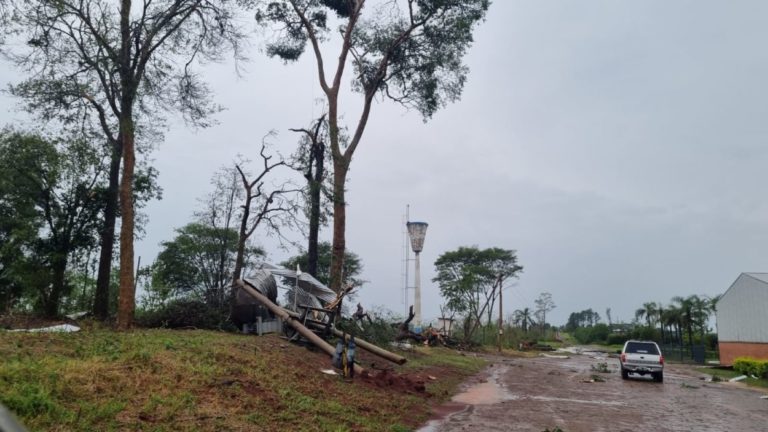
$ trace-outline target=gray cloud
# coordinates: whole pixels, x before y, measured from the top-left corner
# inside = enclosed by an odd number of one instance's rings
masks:
[[[430,222],[422,261],[426,317],[438,315],[439,289],[430,282],[437,255],[463,245],[517,249],[525,272],[506,298],[506,311],[531,305],[540,292],[550,291],[558,307],[550,316],[555,323],[564,323],[569,313],[590,307],[603,314],[606,307],[612,307],[614,319],[631,320],[634,310],[646,301],[668,302],[673,295],[721,294],[742,271],[765,271],[768,211],[761,194],[766,180],[768,117],[768,54],[763,47],[768,31],[764,23],[768,2],[628,1],[554,2],[496,0],[468,58],[471,73],[461,102],[438,113],[432,121],[423,124],[418,114],[389,103],[378,104],[352,166],[349,188],[348,245],[364,259],[366,285],[360,293],[361,301],[401,311],[403,239],[402,218],[406,202],[411,204],[411,218]],[[231,65],[210,65],[205,72],[226,111],[219,116],[219,126],[195,132],[176,121],[154,156],[166,197],[146,208],[151,218],[147,238],[137,246],[144,262],[158,252],[157,244],[188,221],[214,170],[240,153],[255,159],[261,137],[272,128],[281,133],[274,146],[286,155],[292,151],[296,138],[286,129],[304,125],[321,112],[315,99],[321,96],[311,61],[285,66],[254,52],[246,74],[238,79]],[[357,119],[360,98],[346,95],[343,102],[347,119]],[[288,253],[272,248],[272,258],[277,262]]]

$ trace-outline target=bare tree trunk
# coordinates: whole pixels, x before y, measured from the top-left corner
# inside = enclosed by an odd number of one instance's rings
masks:
[[[134,134],[133,123],[131,117],[124,117],[120,123],[120,135],[122,139],[124,163],[120,191],[120,200],[122,219],[120,237],[120,279],[117,324],[118,329],[124,330],[130,328],[133,323],[135,304],[134,264],[134,220],[133,187],[132,181],[134,177],[135,159]]]
[[[65,280],[65,274],[67,262],[67,257],[66,253],[55,253],[52,266],[53,277],[51,291],[45,302],[44,309],[44,313],[46,317],[53,318],[58,317],[59,305],[64,288]]]
[[[330,288],[338,294],[342,292],[342,274],[344,255],[346,245],[345,238],[346,216],[345,188],[347,169],[347,165],[342,161],[335,163],[333,204],[334,212],[332,257],[330,277]]]
[[[109,289],[114,247],[114,238],[118,204],[120,167],[122,158],[122,149],[119,142],[113,143],[109,175],[109,182],[104,213],[104,225],[100,235],[101,249],[93,308],[93,314],[97,319],[106,320],[109,314]]]
[[[487,298],[481,310],[477,313],[474,325],[471,328],[466,340],[468,341],[475,332],[477,328],[481,322],[481,317],[485,312],[489,305],[491,298],[495,298],[496,288],[497,285],[495,283],[492,289],[491,296]]]
[[[307,272],[313,276],[317,276],[318,252],[318,240],[320,223],[321,199],[322,183],[324,176],[324,157],[325,151],[324,146],[321,142],[317,142],[317,136],[312,144],[310,157],[314,159],[315,170],[313,174],[310,170],[308,177],[310,185],[310,208],[309,227]]]
[[[227,202],[226,215],[224,225],[224,231],[222,234],[222,242],[219,253],[218,274],[216,275],[217,295],[217,301],[219,306],[226,304],[228,294],[225,288],[230,281],[226,280],[225,275],[225,270],[227,254],[229,247],[227,234],[229,231],[235,204],[234,205],[237,185],[237,173],[233,172],[233,176],[230,193]],[[215,226],[215,216],[212,221],[212,225]]]
[[[242,270],[244,265],[244,260],[245,244],[247,240],[247,226],[250,215],[251,198],[251,189],[246,187],[246,194],[245,203],[243,207],[243,213],[240,226],[238,244],[234,271],[233,274],[233,280],[237,281],[241,279]]]

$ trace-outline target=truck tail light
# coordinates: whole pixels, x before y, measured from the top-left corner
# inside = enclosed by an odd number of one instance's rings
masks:
[[[626,362],[626,354],[622,353],[620,357],[620,361],[623,363]]]
[[[664,359],[663,355],[660,355],[659,362],[662,365],[664,365]]]

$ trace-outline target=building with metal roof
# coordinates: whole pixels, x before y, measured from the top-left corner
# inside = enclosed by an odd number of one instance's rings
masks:
[[[768,360],[768,273],[742,273],[718,301],[716,314],[720,357],[721,365],[731,365],[736,357],[750,357]]]

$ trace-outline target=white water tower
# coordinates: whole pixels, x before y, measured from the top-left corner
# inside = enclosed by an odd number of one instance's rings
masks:
[[[412,222],[408,221],[406,225],[411,242],[412,249],[415,254],[415,273],[414,277],[415,281],[414,288],[415,288],[414,297],[414,320],[415,326],[420,327],[421,325],[421,303],[420,280],[420,253],[423,249],[424,241],[428,224],[425,222]]]

